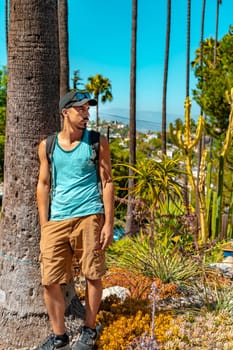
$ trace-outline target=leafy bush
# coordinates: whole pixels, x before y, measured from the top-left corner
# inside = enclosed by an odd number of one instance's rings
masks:
[[[161,279],[163,283],[168,283],[172,282],[177,283],[185,283],[192,277],[199,275],[199,266],[197,261],[188,257],[184,257],[174,245],[172,242],[167,242],[167,244],[163,244],[163,242],[156,238],[154,240],[154,245],[152,250],[150,246],[151,244],[149,237],[141,234],[138,237],[122,239],[118,247],[118,242],[115,242],[108,251],[108,265],[110,266],[114,265],[123,268],[125,268],[135,273],[138,273],[150,278],[157,278]],[[120,248],[124,247],[124,249],[118,249]]]

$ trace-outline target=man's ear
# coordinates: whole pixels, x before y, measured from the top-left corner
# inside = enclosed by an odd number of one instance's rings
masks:
[[[66,116],[68,111],[67,109],[63,108],[61,112],[63,116]]]

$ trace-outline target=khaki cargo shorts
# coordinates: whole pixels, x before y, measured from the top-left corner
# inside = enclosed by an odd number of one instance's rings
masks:
[[[105,252],[100,249],[99,239],[100,237],[100,233],[104,223],[104,214],[97,214],[84,217],[68,219],[63,221],[49,221],[41,227],[40,256],[42,283],[43,285],[60,284],[67,284],[70,280],[72,272],[72,264],[74,257],[77,263],[78,262],[80,271],[86,278],[94,280],[101,278],[106,273],[105,260]]]

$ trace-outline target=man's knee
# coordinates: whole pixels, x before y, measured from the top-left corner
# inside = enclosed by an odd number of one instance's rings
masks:
[[[52,295],[61,291],[61,286],[58,284],[53,284],[49,285],[44,285],[44,294],[47,295]]]
[[[95,280],[87,278],[86,279],[87,285],[92,286],[96,288],[102,288],[102,281],[101,277],[100,279],[93,279]]]

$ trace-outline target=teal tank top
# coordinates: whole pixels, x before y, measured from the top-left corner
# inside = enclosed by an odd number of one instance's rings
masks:
[[[73,149],[69,151],[62,149],[58,143],[58,138],[57,136],[52,157],[52,188],[50,210],[50,220],[56,221],[100,213],[104,212],[102,197],[99,188],[96,170],[96,164],[91,160],[92,146],[90,145],[89,136],[90,130],[85,129],[80,143]]]

